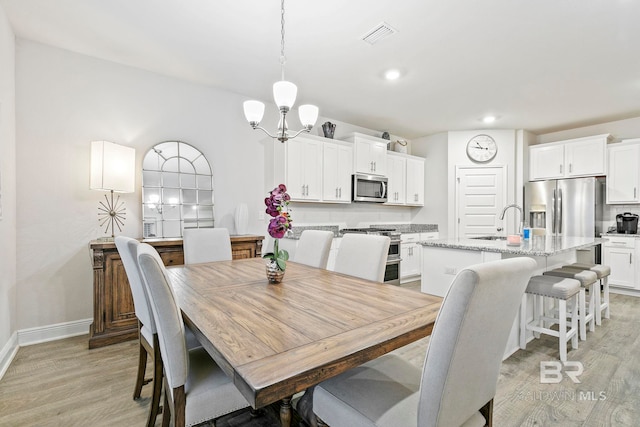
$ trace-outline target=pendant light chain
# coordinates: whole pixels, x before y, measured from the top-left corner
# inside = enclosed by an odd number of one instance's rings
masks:
[[[281,0],[281,54],[280,58],[281,68],[281,80],[285,81],[284,66],[286,61],[285,52],[285,30],[284,7],[284,0]]]

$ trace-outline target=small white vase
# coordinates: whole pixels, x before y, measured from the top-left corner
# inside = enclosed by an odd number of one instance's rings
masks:
[[[248,208],[245,203],[241,203],[236,207],[235,212],[235,219],[234,217],[236,232],[237,235],[243,235],[247,234],[248,230]]]

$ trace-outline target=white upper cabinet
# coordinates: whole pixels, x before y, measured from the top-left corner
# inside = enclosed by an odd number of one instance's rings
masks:
[[[325,142],[323,149],[323,201],[332,202],[350,203],[351,199],[351,180],[353,164],[353,148],[352,144],[339,142]]]
[[[634,139],[612,144],[608,148],[608,161],[606,197],[606,204],[640,203],[640,174],[639,170],[640,158],[640,139]]]
[[[322,142],[300,136],[286,141],[286,176],[287,188],[292,200],[305,201],[319,201],[321,197],[322,171]]]
[[[530,174],[529,181],[589,176],[600,176],[606,173],[606,162],[608,134],[537,145],[529,147]]]
[[[407,158],[406,171],[406,205],[423,206],[424,204],[424,195],[425,189],[424,185],[425,167],[425,162],[423,158],[420,158],[411,156]]]
[[[390,141],[358,133],[354,133],[344,139],[354,144],[354,171],[357,173],[386,176],[386,167],[387,145]]]
[[[388,153],[387,158],[388,187],[386,204],[397,205],[404,205],[406,202],[406,166],[407,160],[405,156],[393,153]]]
[[[543,144],[529,147],[530,163],[530,181],[538,180],[562,178],[564,175],[564,145],[555,145]]]

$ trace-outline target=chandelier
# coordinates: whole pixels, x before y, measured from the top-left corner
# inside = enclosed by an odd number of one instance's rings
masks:
[[[290,136],[288,132],[286,117],[295,102],[297,93],[297,85],[285,80],[284,72],[284,68],[286,60],[284,52],[285,47],[284,10],[284,0],[281,0],[281,53],[280,57],[281,71],[281,80],[273,84],[273,94],[275,102],[280,112],[280,117],[277,130],[276,135],[272,135],[265,129],[259,126],[264,114],[265,104],[255,100],[245,101],[243,105],[245,117],[253,129],[259,129],[266,133],[271,138],[277,139],[283,143],[288,140],[296,137],[303,132],[309,132],[314,125],[318,117],[318,107],[313,105],[308,104],[302,105],[298,108],[299,116],[303,129]]]

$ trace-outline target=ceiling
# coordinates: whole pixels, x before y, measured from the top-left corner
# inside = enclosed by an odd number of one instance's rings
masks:
[[[298,0],[285,3],[286,78],[299,86],[297,105],[308,102],[319,106],[321,116],[401,136],[409,139],[450,130],[493,128],[526,129],[539,134],[632,117],[640,116],[640,1],[626,0]],[[211,86],[271,102],[271,84],[280,78],[280,1],[267,0],[0,0],[17,37]],[[360,39],[363,35],[384,20],[398,32],[372,46]],[[404,76],[393,82],[383,80],[383,71],[392,67],[400,69]],[[484,125],[479,119],[488,113],[500,117],[493,125]]]

